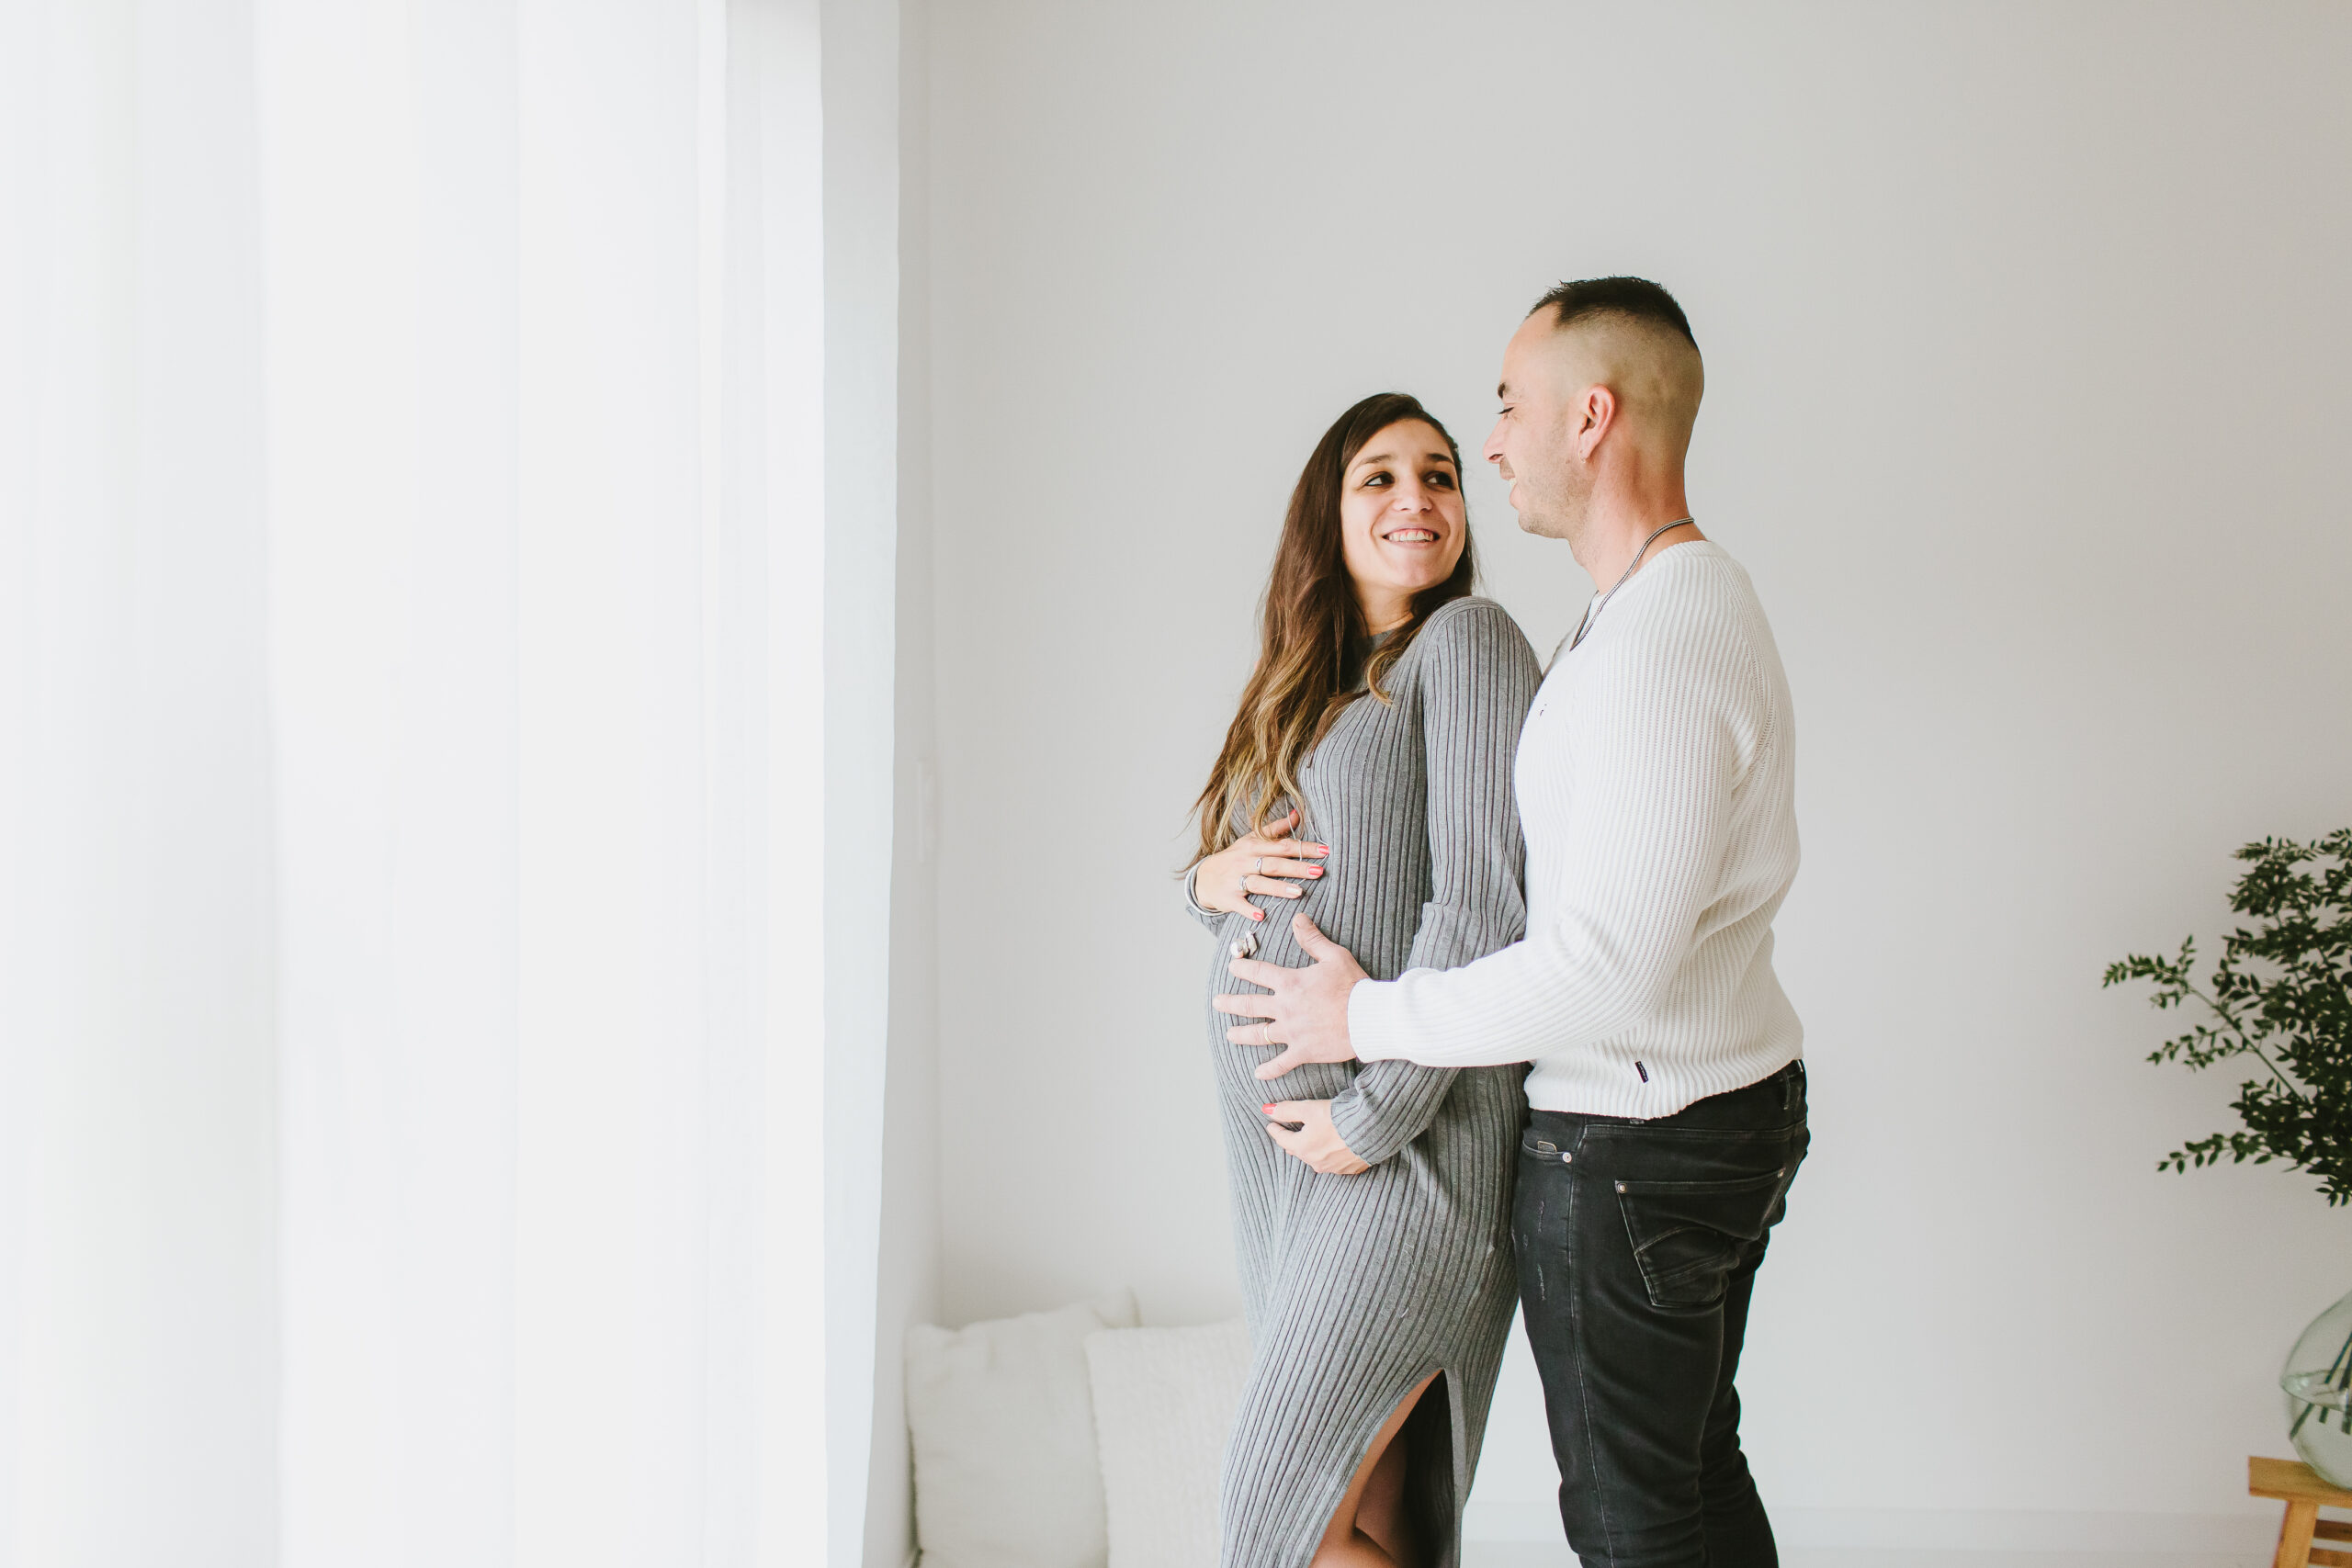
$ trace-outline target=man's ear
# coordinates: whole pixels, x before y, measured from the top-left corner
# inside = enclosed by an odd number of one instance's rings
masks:
[[[1587,389],[1575,406],[1573,438],[1579,458],[1588,462],[1613,423],[1618,408],[1613,392],[1604,385],[1596,384]]]

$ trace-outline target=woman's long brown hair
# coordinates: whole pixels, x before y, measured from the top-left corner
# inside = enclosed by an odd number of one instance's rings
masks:
[[[1405,420],[1425,423],[1442,437],[1460,474],[1459,448],[1442,424],[1409,395],[1391,392],[1366,398],[1342,413],[1317,443],[1294,490],[1261,608],[1261,653],[1197,805],[1201,857],[1227,848],[1248,827],[1263,828],[1282,803],[1304,800],[1295,777],[1300,762],[1359,692],[1351,653],[1369,633],[1343,553],[1340,502],[1348,468],[1377,432]],[[1374,651],[1362,670],[1363,688],[1385,704],[1381,681],[1437,607],[1471,592],[1476,569],[1466,531],[1461,556],[1450,578],[1411,598],[1408,620]]]

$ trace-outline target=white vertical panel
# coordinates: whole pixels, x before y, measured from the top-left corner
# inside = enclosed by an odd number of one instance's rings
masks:
[[[0,1557],[26,1565],[266,1564],[272,1559],[272,1089],[257,310],[260,288],[249,26],[242,5],[162,8],[61,1],[9,6],[0,60],[10,145],[0,186],[1,314],[0,578],[0,707],[10,732],[0,774],[0,1099],[6,1106],[0,1236]]]
[[[260,15],[267,251],[273,672],[282,922],[279,953],[283,1121],[284,1541],[288,1561],[391,1568],[401,1508],[393,1442],[400,1334],[390,1231],[397,1223],[401,1171],[390,1105],[401,1067],[397,987],[392,984],[397,739],[392,728],[400,617],[409,596],[402,532],[414,509],[414,178],[407,144],[406,18],[397,0],[265,6]]]
[[[871,1307],[835,1356],[824,1294],[830,1257],[872,1258],[865,1194],[828,1213],[827,1114],[868,1072],[825,1075],[826,860],[874,853],[863,816],[829,844],[823,751],[828,588],[823,122],[816,1],[263,0],[251,35],[234,0],[215,7],[18,6],[0,25],[10,118],[40,122],[0,163],[0,202],[40,240],[6,256],[0,444],[0,714],[11,744],[0,794],[0,1562],[388,1564],[787,1562],[853,1551],[859,1508],[828,1516],[827,1477],[862,1485],[863,1452],[829,1461],[825,1407],[868,1398]],[[854,560],[863,615],[888,577],[889,515],[865,486]],[[837,670],[835,712],[889,708],[888,661]],[[851,410],[887,471],[891,412],[867,376]],[[890,334],[841,337],[887,371]],[[887,973],[878,942],[850,978]]]
[[[447,0],[334,0],[268,11],[274,316],[284,862],[303,929],[288,945],[289,1160],[288,1540],[294,1561],[748,1562],[767,1519],[786,1558],[823,1534],[821,1036],[787,1008],[784,1071],[771,1070],[763,997],[818,981],[814,913],[769,976],[768,902],[815,911],[820,609],[798,580],[771,649],[768,531],[821,562],[821,293],[816,30],[748,5],[740,47],[725,5],[465,9]],[[767,823],[780,815],[802,857],[780,890],[768,882]],[[778,744],[795,759],[780,802],[765,787]]]
[[[278,869],[285,915],[279,958],[284,1161],[282,1540],[288,1563],[504,1562],[509,1548],[514,880],[513,602],[513,45],[507,12],[398,0],[265,5],[259,18],[268,250],[268,352]]]
[[[756,258],[760,395],[752,418],[744,502],[758,519],[766,616],[763,749],[766,822],[761,874],[765,904],[762,1214],[762,1321],[758,1562],[777,1568],[811,1562],[854,1517],[829,1511],[828,1478],[851,1456],[826,1444],[828,1381],[839,1375],[826,1316],[826,1108],[830,1098],[825,1023],[828,790],[822,758],[826,702],[826,441],[822,110],[818,0],[737,6],[738,59],[754,75],[758,186],[741,209],[760,215]]]
[[[33,444],[38,393],[24,367],[32,364],[38,337],[32,307],[36,298],[30,239],[40,209],[38,166],[31,152],[40,97],[25,77],[40,56],[40,30],[30,6],[0,8],[0,365],[19,367],[18,374],[0,374],[0,825],[27,820],[32,815],[31,762],[36,693],[32,637],[35,574]],[[0,1031],[0,1389],[23,1389],[25,1246],[30,1191],[28,1149],[43,1055],[32,1043],[34,981],[26,969],[39,924],[28,899],[0,894],[0,1020],[12,1026]],[[22,1399],[0,1399],[0,1568],[16,1568],[25,1559],[18,1549],[19,1484],[25,1442]],[[34,860],[26,835],[0,826],[0,889],[28,887]]]
[[[708,1039],[704,1093],[708,1247],[703,1377],[704,1562],[749,1565],[756,1553],[760,1440],[760,1223],[762,863],[765,773],[761,747],[764,600],[755,469],[759,373],[757,148],[746,127],[756,128],[757,88],[726,0],[701,0],[698,219],[700,229],[701,518],[705,743],[708,782]]]
[[[828,1392],[828,1444],[837,1459],[828,1506],[844,1526],[829,1542],[833,1568],[852,1568],[863,1555],[851,1521],[863,1519],[872,1431],[875,1357],[900,1350],[875,1343],[889,989],[889,897],[894,803],[899,294],[899,7],[873,0],[827,0],[823,6],[825,531],[824,724],[826,1137],[826,1347],[836,1375]]]
[[[412,0],[409,133],[416,164],[416,309],[415,508],[405,533],[407,600],[393,711],[404,800],[394,882],[402,912],[391,947],[404,1063],[394,1104],[404,1177],[399,1216],[397,1317],[408,1334],[396,1384],[401,1434],[394,1450],[410,1514],[399,1538],[402,1562],[486,1568],[512,1562],[516,866],[515,544],[517,318],[515,17],[511,0]]]
[[[525,0],[520,12],[520,1005],[516,1246],[516,1520],[518,1562],[568,1567],[692,1561],[700,1544],[704,1257],[704,854],[699,526],[698,21],[694,6]]]

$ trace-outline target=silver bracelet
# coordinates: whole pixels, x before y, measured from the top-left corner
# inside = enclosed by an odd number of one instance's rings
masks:
[[[1204,916],[1214,916],[1223,913],[1203,904],[1197,897],[1197,874],[1200,866],[1197,862],[1185,874],[1183,887],[1186,900],[1194,913]]]

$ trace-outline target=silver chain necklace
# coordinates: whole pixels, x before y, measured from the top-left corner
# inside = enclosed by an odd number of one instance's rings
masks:
[[[1620,578],[1608,592],[1589,602],[1585,614],[1567,646],[1567,651],[1573,651],[1583,639],[1600,611],[1631,576],[1641,562],[1651,544],[1665,533],[1695,521],[1691,516],[1684,516],[1657,528],[1647,536]]]

